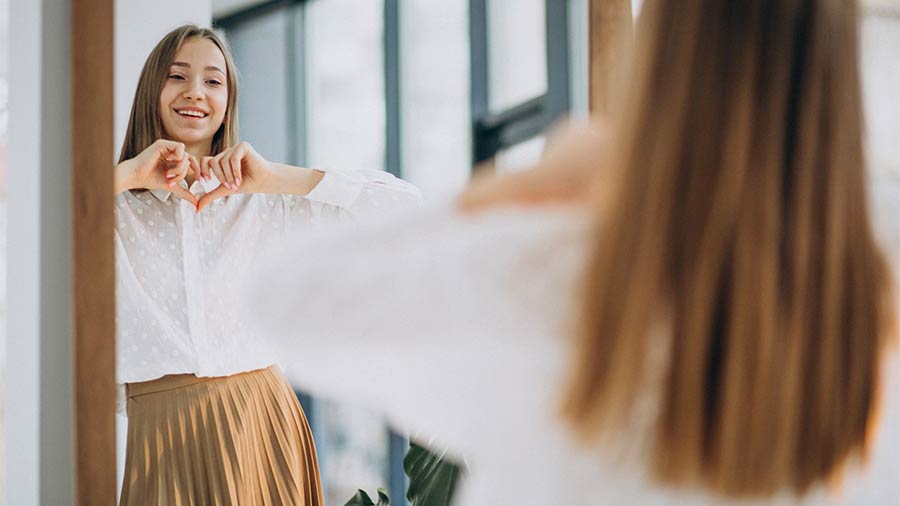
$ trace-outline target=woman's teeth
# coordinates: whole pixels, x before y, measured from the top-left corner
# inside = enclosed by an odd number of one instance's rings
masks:
[[[182,111],[177,111],[180,115],[193,117],[202,118],[206,116],[206,115],[207,114],[196,111],[191,111],[186,110]]]

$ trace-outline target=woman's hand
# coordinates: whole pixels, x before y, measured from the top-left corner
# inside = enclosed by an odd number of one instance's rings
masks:
[[[208,182],[213,174],[220,182],[219,186],[200,198],[197,207],[197,213],[215,200],[236,193],[278,193],[304,195],[314,188],[323,177],[325,173],[310,169],[269,162],[263,157],[247,142],[241,142],[235,146],[227,149],[215,156],[205,157],[200,160],[200,177]]]
[[[191,172],[196,175],[200,173],[198,160],[185,151],[185,145],[179,142],[160,139],[149,146],[134,158],[124,161],[115,167],[115,188],[116,194],[132,189],[162,189],[167,190],[196,205],[198,201],[193,194],[178,184]]]
[[[550,137],[541,160],[534,168],[522,171],[499,174],[492,173],[476,177],[458,199],[459,208],[465,212],[474,212],[502,206],[526,206],[572,204],[586,204],[595,198],[598,190],[602,191],[607,174],[607,164],[609,128],[605,123],[595,122],[591,124],[565,127]]]
[[[219,181],[221,185],[200,198],[197,208],[198,212],[216,199],[239,192],[244,193],[257,193],[267,186],[273,177],[274,166],[253,149],[249,142],[241,142],[233,147],[229,148],[214,156],[203,157],[200,161],[200,177],[208,182],[214,175]]]

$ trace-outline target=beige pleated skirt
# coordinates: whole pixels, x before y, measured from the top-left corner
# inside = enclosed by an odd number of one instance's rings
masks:
[[[172,375],[148,382],[127,384],[128,429],[125,470],[119,506],[160,505],[319,506],[323,504],[321,485],[314,443],[308,423],[289,384],[275,367],[225,377],[199,378],[193,375]]]

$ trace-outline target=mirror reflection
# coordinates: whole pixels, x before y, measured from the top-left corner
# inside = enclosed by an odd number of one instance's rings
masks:
[[[122,386],[119,433],[121,504],[224,501],[239,504],[354,504],[381,487],[392,505],[409,504],[417,477],[434,486],[412,504],[443,505],[467,478],[466,455],[477,455],[495,471],[509,464],[507,480],[494,482],[474,472],[469,497],[502,497],[492,486],[519,484],[537,470],[525,449],[491,462],[491,434],[505,442],[497,417],[483,423],[487,433],[467,441],[442,421],[417,413],[427,409],[458,421],[452,409],[436,405],[442,391],[408,390],[404,383],[453,363],[452,329],[474,329],[445,318],[448,313],[491,317],[471,320],[493,329],[509,307],[485,299],[430,308],[406,281],[441,257],[434,277],[484,275],[471,291],[484,297],[508,279],[495,278],[505,248],[519,240],[551,245],[534,280],[553,272],[555,254],[571,260],[564,243],[583,215],[479,223],[441,222],[428,213],[462,195],[476,208],[513,189],[538,187],[554,197],[592,194],[598,209],[613,201],[611,180],[596,167],[606,163],[615,126],[607,120],[576,134],[553,136],[553,127],[564,118],[588,117],[589,0],[477,0],[450,2],[407,0],[207,1],[164,2],[120,2],[117,18],[116,211],[118,381]],[[893,71],[884,48],[898,42],[896,9],[876,1],[863,8],[863,75],[867,84],[865,100],[873,127],[868,153],[875,161],[873,223],[883,233],[897,179],[891,110],[897,98],[884,84]],[[531,384],[543,414],[554,410],[561,385],[535,382],[546,363],[590,375],[590,360],[551,362],[558,349],[527,340],[559,307],[548,305],[521,319],[517,341],[501,342],[501,361],[531,346],[519,364],[532,364],[536,372],[490,367],[453,385],[502,395]],[[535,447],[558,452],[545,461],[554,484],[576,484],[557,496],[551,486],[533,497],[575,497],[591,488],[591,476],[568,471],[595,469],[578,444]],[[508,238],[473,265],[454,266],[443,239],[476,236]],[[734,496],[771,490],[723,471],[712,490]],[[883,449],[867,496],[876,505],[886,491]],[[376,227],[387,218],[422,234],[406,242]],[[417,321],[431,343],[412,352],[402,336]],[[264,284],[247,293],[244,277],[272,260]],[[274,348],[266,332],[284,332],[285,324],[299,337],[288,346]],[[592,398],[583,392],[574,421],[587,425]],[[665,117],[670,108],[639,95],[654,119]],[[692,482],[663,461],[668,486]],[[617,294],[604,284],[604,323],[615,322],[606,312]],[[524,405],[509,401],[508,426],[515,426]],[[678,451],[678,439],[669,433],[665,443],[691,466],[698,463]],[[620,211],[622,237],[640,227]],[[785,481],[760,473],[775,488],[813,482]],[[340,391],[339,384],[369,394],[366,402]],[[642,184],[632,180],[633,200],[647,202]],[[292,239],[302,240],[280,256],[268,255]],[[856,432],[845,448],[858,449],[864,438]],[[303,370],[304,352],[321,359]],[[373,316],[379,310],[397,317],[388,323]],[[524,426],[548,429],[539,416]],[[655,123],[646,117],[642,133],[652,134]],[[873,281],[868,287],[879,294],[887,284]],[[535,359],[534,350],[547,350],[548,361]],[[636,132],[627,146],[642,151]],[[686,68],[671,73],[691,83]],[[262,313],[271,316],[267,326],[254,321]],[[886,448],[896,447],[896,436],[888,432]],[[667,360],[648,353],[662,371]],[[642,2],[620,2],[638,13]],[[407,390],[421,396],[397,403]],[[518,295],[531,295],[528,277]],[[316,345],[326,338],[345,347]],[[728,384],[744,395],[747,391],[735,380]],[[869,306],[860,314],[885,316]],[[875,252],[874,238],[859,240]],[[647,350],[628,348],[633,359]],[[678,146],[693,146],[695,133]],[[515,384],[516,373],[533,380]],[[630,160],[634,173],[647,167]],[[390,294],[371,287],[395,286]],[[360,226],[358,239],[345,231]],[[625,387],[615,395],[634,397]],[[634,216],[653,216],[645,207]],[[885,408],[895,414],[895,398]]]
[[[333,223],[365,221],[394,213],[417,214],[421,206],[449,200],[461,190],[477,166],[488,172],[525,168],[539,160],[547,130],[565,114],[586,114],[587,2],[531,2],[524,11],[514,2],[450,2],[321,0],[301,2],[213,1],[166,7],[145,2],[120,2],[117,18],[116,140],[119,147],[116,172],[119,383],[123,385],[119,422],[120,481],[123,505],[147,496],[140,477],[163,470],[141,466],[164,451],[151,443],[158,428],[176,431],[178,446],[166,449],[187,459],[166,478],[177,481],[206,472],[218,473],[223,483],[233,479],[227,465],[242,467],[247,444],[256,447],[270,461],[282,454],[304,455],[301,467],[257,470],[263,475],[282,474],[291,478],[276,487],[282,494],[308,494],[312,503],[342,504],[360,489],[388,488],[393,504],[403,504],[411,435],[393,430],[375,407],[317,397],[285,381],[278,370],[289,372],[291,364],[277,364],[275,372],[265,369],[277,361],[240,318],[235,279],[255,261],[255,254],[274,241]],[[193,438],[214,426],[224,431],[201,441],[225,467],[203,470],[190,454]],[[234,395],[286,408],[276,422],[241,403]],[[287,436],[273,449],[262,443],[265,425],[275,423]],[[237,425],[254,427],[249,444],[236,439]],[[276,391],[258,391],[259,383],[275,385]],[[171,32],[187,20],[197,27]]]

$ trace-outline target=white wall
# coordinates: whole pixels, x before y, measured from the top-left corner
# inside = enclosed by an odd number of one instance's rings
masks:
[[[74,503],[74,482],[71,295],[70,142],[70,3],[56,0],[11,0],[10,46],[9,175],[8,276],[6,289],[16,295],[9,298],[7,377],[4,390],[7,416],[5,429],[7,474],[4,496],[7,506],[65,505]]]
[[[117,156],[121,146],[127,124],[135,89],[144,61],[158,41],[170,30],[183,24],[192,23],[207,27],[211,24],[212,14],[211,0],[116,0],[115,9],[115,108],[115,147]]]

